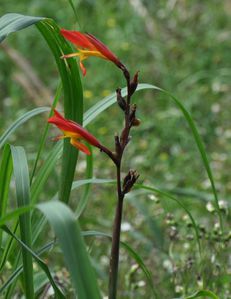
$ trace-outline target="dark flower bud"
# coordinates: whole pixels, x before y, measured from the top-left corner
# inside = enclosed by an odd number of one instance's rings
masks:
[[[126,105],[127,105],[125,100],[123,96],[122,98],[121,90],[119,87],[116,91],[117,97],[117,102],[120,108],[124,111],[126,110]]]
[[[139,126],[141,124],[141,120],[136,118],[134,118],[132,122],[132,126]]]
[[[132,95],[135,91],[138,85],[138,75],[139,71],[137,71],[134,76],[133,79],[130,84],[130,92]]]
[[[130,170],[126,176],[125,176],[123,184],[123,193],[125,194],[129,192],[137,180],[139,176],[139,175],[136,170]]]
[[[115,147],[117,155],[120,155],[121,153],[121,146],[118,134],[116,132],[115,137]]]

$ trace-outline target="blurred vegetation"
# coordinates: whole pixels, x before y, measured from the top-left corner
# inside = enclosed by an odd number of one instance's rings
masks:
[[[226,227],[224,235],[220,233],[213,207],[210,185],[190,131],[179,110],[165,96],[150,92],[139,92],[134,96],[138,107],[138,116],[142,122],[141,126],[133,131],[132,141],[127,151],[127,158],[124,162],[124,168],[132,167],[140,172],[140,181],[157,186],[175,193],[190,209],[200,227],[202,244],[204,249],[203,264],[199,260],[195,240],[187,217],[177,205],[158,198],[147,192],[134,191],[127,200],[125,208],[122,239],[127,241],[142,257],[152,273],[154,284],[162,298],[171,298],[195,291],[200,287],[201,279],[197,274],[204,269],[206,285],[223,299],[231,298],[230,282],[231,278],[230,234],[228,230],[230,223],[230,200],[231,182],[230,175],[231,159],[230,82],[231,69],[230,48],[231,5],[228,0],[192,1],[180,0],[136,0],[116,1],[96,0],[74,1],[78,17],[77,22],[68,0],[47,1],[43,0],[19,1],[8,0],[1,3],[0,16],[10,11],[29,15],[51,17],[62,27],[90,32],[106,43],[128,67],[133,72],[140,70],[140,82],[151,83],[168,90],[180,99],[191,113],[203,138],[213,171],[222,206]],[[0,62],[1,66],[0,79],[0,135],[20,115],[35,107],[50,104],[59,80],[56,66],[48,49],[35,27],[11,35],[0,49]],[[87,74],[83,81],[85,101],[85,110],[120,86],[124,86],[123,77],[112,64],[92,58],[86,61]],[[82,228],[110,232],[115,207],[114,186],[92,186],[91,200],[81,220]],[[120,268],[120,298],[151,298],[142,273],[122,248]],[[118,131],[122,120],[116,105],[98,117],[88,129],[107,145],[113,144],[114,132]],[[35,154],[39,141],[38,127],[42,128],[44,121],[43,117],[38,117],[19,130],[11,139],[11,143],[24,145],[31,160],[35,159]],[[109,244],[101,239],[88,243],[104,289],[106,291]],[[101,178],[114,178],[110,162],[94,149],[94,176]],[[57,183],[57,172],[49,182],[46,191],[53,194]],[[76,177],[80,178],[84,177],[85,163],[82,154]],[[76,200],[80,195],[78,191],[72,193],[72,204],[76,207]],[[52,142],[47,142],[47,148],[53,147]]]

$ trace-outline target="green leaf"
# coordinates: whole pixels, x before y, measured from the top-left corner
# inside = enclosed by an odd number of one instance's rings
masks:
[[[148,84],[138,84],[137,90],[153,89],[163,93],[171,99],[177,106],[181,111],[192,132],[193,137],[199,151],[203,164],[205,168],[210,181],[214,197],[214,199],[221,227],[223,227],[221,214],[219,208],[218,197],[213,176],[204,146],[201,138],[194,122],[190,114],[181,102],[181,101],[169,92],[156,86]],[[114,93],[100,101],[95,105],[88,110],[85,114],[84,122],[84,126],[88,125],[91,121],[97,117],[100,113],[108,108],[116,102],[116,97]],[[126,95],[126,88],[122,88],[122,96]]]
[[[8,196],[13,166],[12,168],[12,161],[11,157],[10,146],[9,145],[5,145],[3,150],[2,159],[0,165],[0,222],[4,216],[6,212],[8,200]],[[2,237],[2,233],[0,230],[0,249],[1,247]]]
[[[36,170],[38,162],[42,154],[45,144],[45,143],[48,133],[50,125],[48,122],[47,122],[43,133],[41,138],[40,145],[39,145],[35,161],[32,172],[30,181],[30,185],[32,183]],[[53,111],[52,111],[56,106],[60,97],[62,88],[62,84],[60,83],[57,88],[55,96],[50,110],[49,117],[53,114]]]
[[[8,212],[7,214],[0,218],[0,229],[1,227],[1,226],[6,224],[8,222],[13,220],[14,219],[18,219],[18,217],[26,212],[30,211],[33,207],[34,206],[24,206],[19,208],[18,208],[11,212]]]
[[[0,36],[2,41],[8,34],[22,29],[36,23],[37,27],[45,39],[52,52],[57,64],[61,79],[64,92],[64,108],[66,117],[81,124],[83,116],[83,99],[82,86],[77,65],[76,60],[72,58],[67,60],[61,59],[59,58],[65,53],[69,53],[73,51],[71,47],[62,36],[59,31],[60,29],[54,21],[50,19],[32,17],[13,13],[5,15],[0,19]],[[78,156],[78,151],[70,144],[68,140],[64,141],[62,172],[60,186],[60,199],[65,202],[68,202]]]
[[[96,279],[94,271],[90,263],[89,257],[83,240],[81,234],[78,222],[76,222],[75,216],[72,212],[67,206],[62,203],[58,201],[51,201],[41,204],[39,204],[38,207],[43,213],[46,217],[54,230],[57,237],[63,253],[66,265],[70,273],[72,279],[73,285],[79,298],[84,299],[90,299],[101,298]]]
[[[17,147],[11,146],[11,151],[13,163],[14,176],[15,178],[16,194],[18,207],[22,207],[30,205],[30,192],[29,175],[27,161],[25,152],[22,147]],[[24,280],[25,294],[27,299],[34,299],[33,268],[32,259],[31,255],[24,249],[22,250],[23,264],[23,272]],[[20,234],[23,243],[25,243],[30,248],[32,243],[31,240],[31,221],[30,212],[27,212],[19,217]]]
[[[13,233],[6,227],[8,226],[4,226],[2,229],[7,233],[13,237],[24,249],[25,250],[33,257],[40,267],[45,273],[50,282],[52,287],[53,287],[55,294],[55,298],[61,299],[65,299],[65,297],[61,291],[57,286],[52,276],[48,267],[44,261],[43,263],[43,260],[25,244]]]
[[[192,295],[186,297],[183,299],[192,299],[202,297],[202,296],[205,297],[205,296],[213,299],[219,299],[219,297],[212,292],[208,290],[200,290],[198,291]]]
[[[154,298],[157,298],[157,296],[153,283],[152,276],[150,272],[145,265],[142,259],[138,254],[138,253],[131,248],[128,244],[122,241],[120,243],[130,255],[136,262],[139,266],[143,272],[153,293]],[[111,235],[102,232],[94,231],[83,231],[82,234],[84,237],[91,236],[105,237],[111,239],[112,239]]]
[[[27,112],[20,117],[14,122],[11,125],[0,138],[0,148],[1,148],[12,133],[20,126],[33,117],[37,115],[51,110],[50,109],[49,107],[39,107]]]
[[[41,17],[25,16],[20,14],[14,13],[8,13],[0,18],[0,42],[2,42],[10,33],[18,31],[23,29],[40,21],[44,19],[45,18]]]
[[[86,126],[93,120],[101,113],[111,106],[115,103],[116,103],[116,94],[115,92],[98,102],[92,107],[84,114],[84,118],[83,125]],[[147,88],[145,84],[139,84],[136,91],[142,90]],[[125,96],[127,93],[127,89],[126,87],[121,90],[122,96]]]
[[[84,192],[78,203],[77,209],[76,209],[75,213],[77,217],[78,219],[86,207],[88,202],[90,191],[90,189],[91,183],[87,183],[85,186]],[[91,180],[91,179],[93,175],[93,155],[91,146],[88,146],[90,151],[91,151],[91,155],[86,155],[86,160],[87,164],[86,171],[86,180]]]
[[[137,184],[136,183],[135,188],[148,190],[158,194],[159,195],[167,199],[169,199],[175,201],[186,213],[189,217],[192,223],[192,225],[194,229],[195,235],[197,241],[198,249],[201,257],[201,247],[199,233],[198,228],[194,219],[191,213],[187,207],[179,200],[170,194],[166,192],[159,189],[141,184]]]
[[[177,106],[181,111],[190,128],[195,142],[199,151],[202,161],[207,173],[210,182],[214,197],[215,204],[221,228],[223,231],[223,226],[221,213],[219,208],[218,197],[212,172],[210,166],[209,162],[204,145],[196,126],[191,115],[190,114],[181,102],[181,101],[169,92],[156,86],[148,84],[139,84],[139,88],[140,87],[144,89],[152,89],[157,90],[161,92],[170,98]]]
[[[65,117],[82,124],[83,114],[83,96],[82,87],[77,64],[75,59],[71,58],[67,60],[61,59],[59,58],[65,53],[69,53],[73,52],[71,47],[62,36],[60,33],[60,29],[53,20],[45,20],[37,24],[37,27],[45,39],[51,50],[56,61],[62,82],[64,94],[64,105]],[[64,140],[62,167],[59,196],[60,200],[67,203],[69,200],[70,193],[78,156],[78,151],[70,144],[69,140]]]
[[[45,161],[41,168],[39,170],[36,177],[33,182],[32,186],[31,187],[31,201],[33,204],[37,202],[39,195],[47,181],[49,175],[55,166],[58,158],[61,156],[62,146],[62,142],[58,142],[52,149],[50,153],[46,156]]]
[[[1,284],[0,290],[0,294],[4,292],[6,290],[13,284],[14,284],[19,276],[23,271],[23,266],[21,265],[17,267],[7,280],[7,282],[6,280],[2,286]],[[38,256],[43,254],[45,252],[49,250],[53,247],[54,243],[53,241],[44,246],[36,253]],[[10,291],[10,292],[7,293],[11,293],[12,287]]]

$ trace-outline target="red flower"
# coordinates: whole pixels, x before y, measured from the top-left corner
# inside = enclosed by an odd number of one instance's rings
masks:
[[[53,124],[57,126],[61,131],[63,131],[64,135],[56,137],[56,141],[57,140],[65,138],[70,138],[70,143],[75,147],[86,154],[89,155],[91,154],[88,148],[85,144],[81,143],[80,140],[84,140],[88,142],[90,144],[96,147],[100,147],[100,143],[97,139],[81,126],[77,123],[71,120],[66,119],[56,110],[54,110],[54,116],[50,117],[48,120],[48,122]]]
[[[100,41],[92,35],[87,33],[85,34],[78,31],[71,31],[63,29],[59,30],[63,36],[77,47],[78,52],[64,55],[63,54],[62,58],[68,58],[72,57],[79,56],[80,60],[80,67],[82,72],[85,77],[86,73],[86,70],[82,62],[82,61],[86,59],[90,56],[94,56],[102,58],[111,61],[115,64],[120,68],[121,68],[125,67],[123,65],[115,55]]]

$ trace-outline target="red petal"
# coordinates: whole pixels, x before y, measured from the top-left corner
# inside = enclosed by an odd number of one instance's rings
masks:
[[[78,47],[79,47],[91,50],[95,50],[95,46],[86,38],[84,34],[78,31],[73,31],[62,29],[61,28],[60,32],[65,38],[74,44]]]
[[[94,36],[91,34],[87,34],[89,33],[85,34],[86,38],[88,39],[90,43],[94,45],[95,48],[109,60],[113,62],[117,65],[121,65],[121,63],[117,57],[116,57],[114,53],[113,53],[99,40]]]

